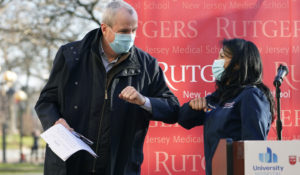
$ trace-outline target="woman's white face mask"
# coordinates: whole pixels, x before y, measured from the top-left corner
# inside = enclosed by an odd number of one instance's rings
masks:
[[[216,80],[220,80],[223,72],[224,72],[225,68],[224,67],[225,59],[217,59],[215,60],[214,61],[214,62],[212,66],[212,71],[213,75]]]

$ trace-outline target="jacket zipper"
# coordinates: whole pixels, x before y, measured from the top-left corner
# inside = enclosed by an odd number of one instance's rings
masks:
[[[98,154],[99,145],[100,135],[101,135],[102,121],[104,114],[106,103],[108,98],[107,91],[108,86],[106,83],[105,89],[105,97],[102,109],[102,111],[100,119],[98,134],[97,138],[96,147],[96,154]],[[93,164],[92,172],[94,172],[92,173],[96,172],[95,167],[96,169],[96,160],[98,159],[94,159]],[[106,75],[106,81],[107,83],[107,73]]]
[[[102,124],[102,120],[104,113],[106,104],[108,97],[107,90],[114,76],[115,75],[123,69],[120,69],[116,71],[112,74],[114,75],[111,75],[109,80],[107,80],[107,72],[106,75],[106,82],[105,93],[105,97],[104,104],[103,104],[101,116],[100,121],[98,133],[96,147],[96,154],[98,154],[99,144],[100,137],[101,133]],[[96,160],[98,159],[94,159],[93,164],[92,173],[96,172],[95,167],[96,169]]]

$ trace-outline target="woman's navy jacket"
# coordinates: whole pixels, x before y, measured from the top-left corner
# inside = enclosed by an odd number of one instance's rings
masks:
[[[188,102],[181,107],[179,117],[179,124],[185,128],[189,129],[199,125],[204,125],[204,148],[206,163],[206,174],[211,175],[211,164],[213,155],[220,139],[225,138],[230,138],[235,141],[240,140],[262,140],[266,139],[269,131],[272,119],[270,109],[270,104],[267,98],[261,90],[254,86],[247,86],[238,96],[221,106],[211,102],[208,97],[207,103],[209,108],[208,112],[200,111],[196,111],[189,107]]]

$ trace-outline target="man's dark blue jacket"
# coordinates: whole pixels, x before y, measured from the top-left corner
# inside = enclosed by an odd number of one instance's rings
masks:
[[[175,123],[177,120],[177,113],[179,108],[179,104],[176,98],[166,85],[163,73],[158,64],[157,60],[145,52],[135,47],[131,48],[130,53],[121,55],[116,65],[107,73],[102,63],[100,53],[101,43],[100,39],[102,35],[101,29],[95,29],[87,34],[83,40],[67,44],[61,47],[56,56],[50,77],[40,96],[35,108],[44,129],[51,127],[60,117],[64,118],[73,129],[91,139],[95,143],[92,147],[100,157],[96,161],[86,152],[79,152],[70,157],[66,162],[61,161],[48,147],[46,151],[46,158],[44,171],[45,175],[82,175],[92,171],[100,172],[105,170],[105,174],[116,175],[121,175],[140,174],[140,169],[143,159],[143,145],[150,120],[162,121],[168,123]],[[143,109],[139,106],[126,102],[118,97],[119,93],[127,86],[133,86],[143,95],[149,97],[152,107],[152,114]]]

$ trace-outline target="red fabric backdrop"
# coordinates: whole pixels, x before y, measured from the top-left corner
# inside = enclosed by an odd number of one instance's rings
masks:
[[[282,108],[281,113],[283,124],[283,130],[282,134],[283,140],[300,139],[300,30],[300,1],[295,0],[181,0],[126,0],[137,9],[139,17],[139,26],[135,44],[158,59],[161,67],[164,71],[169,86],[182,104],[198,96],[205,96],[214,90],[214,82],[211,71],[211,65],[214,59],[218,57],[220,46],[220,41],[226,38],[242,38],[253,41],[259,48],[263,60],[264,72],[264,81],[274,93],[275,89],[272,84],[279,64],[286,64],[290,71],[281,87],[282,93]],[[187,131],[176,124],[170,125],[152,121],[145,142],[144,151],[145,155],[142,170],[142,175],[204,174],[205,160],[204,161],[202,126]],[[274,122],[269,134],[269,139],[276,140],[276,127]]]

